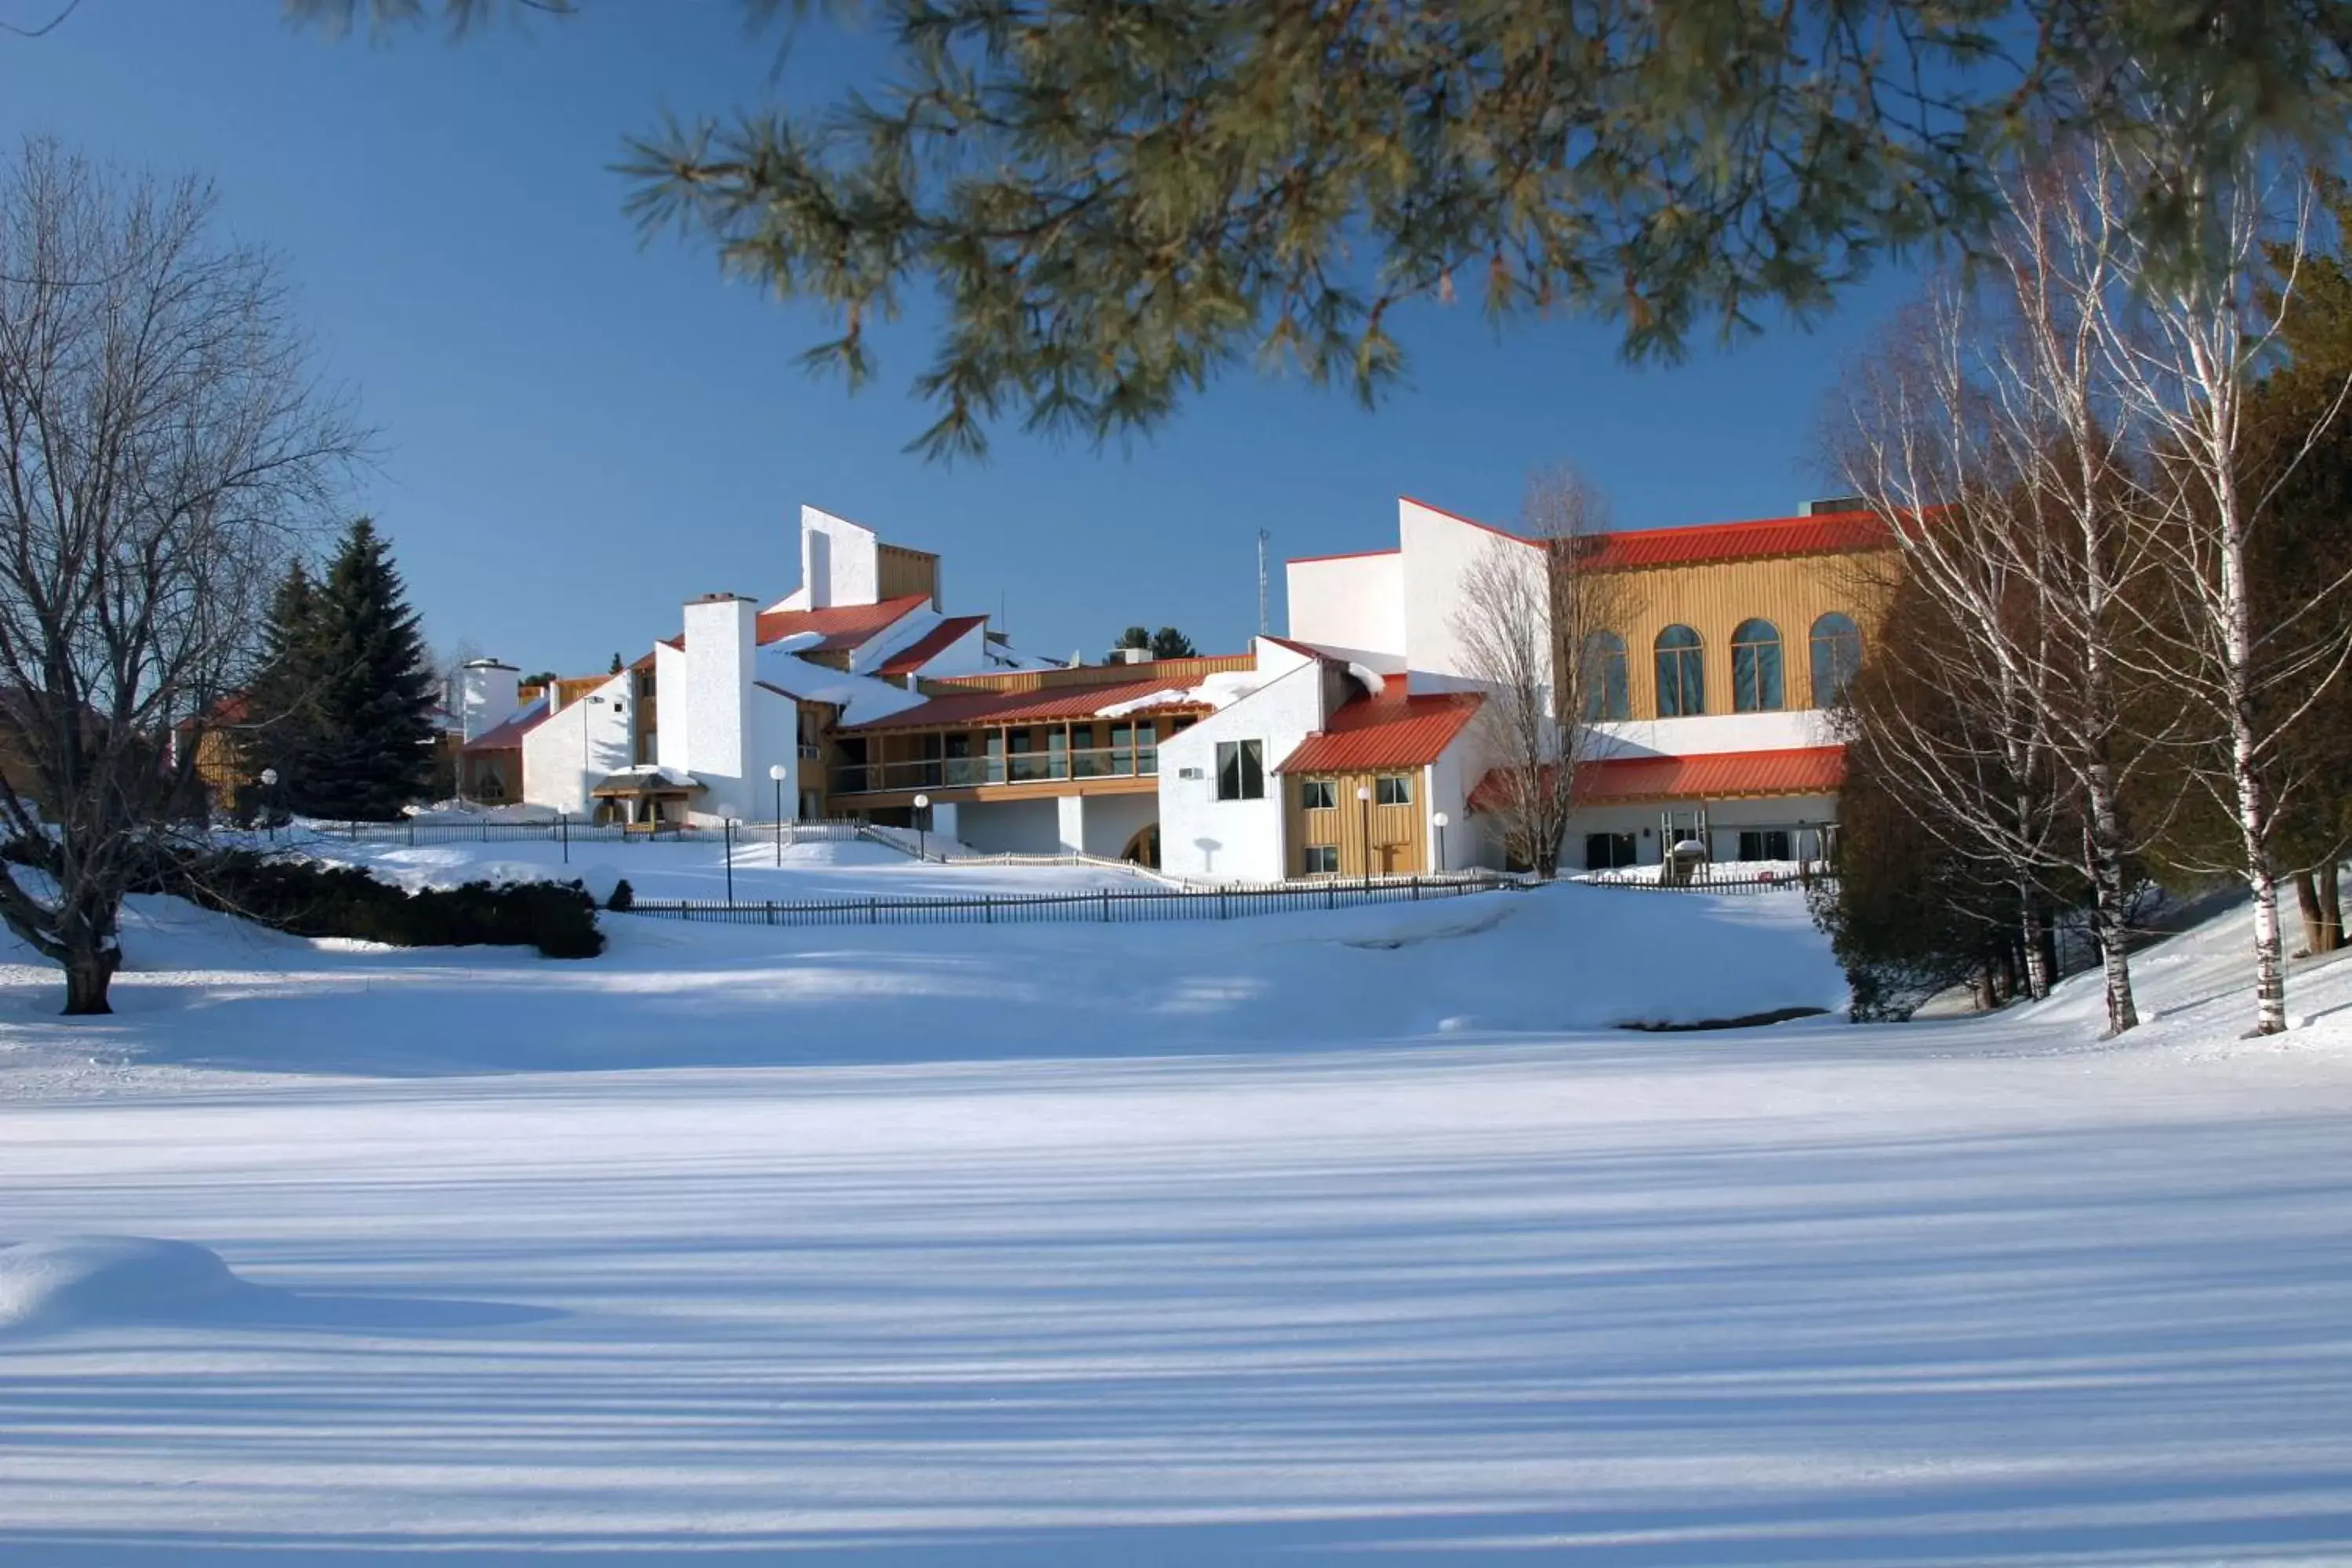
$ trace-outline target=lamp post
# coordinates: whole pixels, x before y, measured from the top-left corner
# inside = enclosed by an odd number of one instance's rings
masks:
[[[730,907],[734,902],[732,886],[732,831],[733,820],[731,816],[722,817],[722,825],[724,849],[726,900]]]
[[[1441,810],[1433,814],[1432,822],[1437,836],[1436,851],[1436,871],[1442,875],[1448,869],[1444,848],[1444,831],[1450,821],[1448,814]]]
[[[919,860],[927,860],[927,828],[928,816],[931,803],[928,794],[919,794],[913,798],[919,838]]]
[[[782,864],[781,853],[782,842],[783,820],[782,811],[782,790],[788,770],[781,763],[772,763],[767,772],[774,786],[775,810],[774,834],[775,843],[775,866],[780,868]]]
[[[265,768],[258,777],[265,789],[264,808],[265,825],[271,843],[275,842],[276,789],[280,774],[273,768]]]
[[[1370,823],[1370,812],[1372,792],[1369,785],[1360,785],[1357,791],[1362,829],[1363,880],[1368,890],[1372,876],[1371,864],[1371,845]]]

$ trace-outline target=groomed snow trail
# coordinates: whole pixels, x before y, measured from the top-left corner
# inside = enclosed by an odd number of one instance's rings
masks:
[[[1386,927],[1403,945],[1364,947],[1365,922],[1258,923],[1259,937],[1333,946],[1282,971],[1329,988],[1354,1037],[1278,1044],[1307,1002],[1226,950],[1131,931],[1130,965],[1204,999],[1234,974],[1265,989],[1118,1034],[1097,1006],[1057,1013],[1050,988],[940,995],[982,1045],[859,1065],[844,1041],[761,1065],[484,1073],[510,1056],[577,1068],[560,1040],[424,1049],[413,1077],[292,1076],[211,1067],[238,1031],[312,1030],[248,1045],[251,1058],[375,1072],[381,1022],[348,1049],[305,998],[321,988],[429,1030],[530,1033],[540,968],[492,959],[468,980],[408,957],[248,946],[229,964],[199,923],[118,1036],[119,1066],[70,1076],[48,1024],[12,1010],[5,1035],[44,1097],[0,1100],[0,1241],[104,1232],[205,1246],[284,1308],[249,1319],[160,1304],[0,1342],[0,1561],[46,1564],[755,1563],[839,1552],[935,1563],[1509,1561],[1647,1564],[2322,1563],[2352,1558],[2352,965],[2297,978],[2307,1028],[2252,1046],[2224,984],[2231,922],[2190,934],[2145,966],[2155,1026],[2128,1047],[2095,1047],[2079,984],[2035,1015],[1871,1031],[1826,1023],[1680,1036],[1433,1026],[1381,974],[1428,984],[1433,947],[1499,969],[1513,928]],[[631,946],[587,993],[614,1021],[592,1067],[632,1027],[658,1045],[695,1024],[680,994],[715,988],[714,1028],[742,1038],[845,1016],[775,977],[831,942],[836,972],[888,989],[879,949],[817,932],[762,970],[731,946],[732,981]],[[1591,891],[1629,923],[1721,918],[1717,967],[1779,947],[1788,927],[1755,903]],[[917,953],[935,981],[1027,949],[1007,933],[942,933]],[[1076,942],[1074,984],[1113,952]]]

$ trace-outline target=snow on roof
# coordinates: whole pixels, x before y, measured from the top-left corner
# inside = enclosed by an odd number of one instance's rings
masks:
[[[514,749],[520,746],[525,736],[551,715],[549,694],[543,693],[489,730],[465,744],[461,750],[468,752]]]
[[[630,765],[609,773],[595,785],[593,793],[600,794],[641,791],[655,788],[698,791],[705,787],[700,781],[683,770],[655,763]]]
[[[842,710],[842,723],[848,725],[874,721],[926,703],[926,698],[887,681],[822,667],[772,646],[757,650],[756,682],[779,695],[800,700],[831,704]]]
[[[1181,691],[1158,681],[1147,679],[1092,686],[1052,687],[1030,691],[1006,692],[984,689],[914,700],[916,705],[880,720],[860,719],[858,725],[898,728],[987,724],[1016,724],[1059,720],[1108,718],[1147,708],[1213,708],[1215,704],[1199,696],[1201,687]],[[1234,672],[1254,680],[1249,672]]]
[[[1265,679],[1254,669],[1212,672],[1196,686],[1182,689],[1165,688],[1100,706],[1094,710],[1097,717],[1115,718],[1161,708],[1205,708],[1213,710],[1226,707],[1258,689]]]
[[[945,618],[905,647],[888,656],[878,668],[878,673],[887,676],[900,676],[918,672],[927,663],[969,634],[974,628],[985,625],[986,616],[963,616]]]

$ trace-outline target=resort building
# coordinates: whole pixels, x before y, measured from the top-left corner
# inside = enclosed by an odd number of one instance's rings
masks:
[[[1562,864],[1596,869],[1660,862],[1675,844],[1697,843],[1713,860],[1779,861],[1821,855],[1833,821],[1843,758],[1823,712],[1858,664],[1874,603],[1892,570],[1891,544],[1872,515],[1836,502],[1814,502],[1797,517],[1601,534],[1588,542],[1576,569],[1621,578],[1610,597],[1623,620],[1595,638],[1592,702],[1583,718],[1593,732],[1579,785],[1580,807]],[[1402,676],[1410,691],[1441,692],[1475,686],[1460,635],[1465,581],[1480,562],[1495,557],[1542,574],[1552,546],[1407,499],[1400,501],[1396,548],[1289,563],[1290,633],[1303,642]]]
[[[1548,584],[1554,545],[1402,499],[1394,548],[1288,562],[1289,634],[1259,637],[1241,654],[1061,667],[1018,656],[983,616],[944,614],[938,557],[883,542],[868,529],[808,507],[800,519],[801,587],[768,605],[726,593],[685,605],[681,628],[619,673],[523,689],[512,667],[485,659],[468,667],[461,700],[467,795],[642,825],[843,817],[926,828],[983,852],[1087,853],[1216,881],[1406,875],[1503,863],[1479,807],[1496,758],[1478,719],[1487,700],[1464,646],[1465,584],[1489,560]],[[1622,622],[1598,637],[1579,813],[1562,864],[1597,868],[1657,863],[1680,844],[1719,860],[1778,861],[1822,854],[1843,766],[1822,711],[1858,664],[1887,542],[1868,514],[1819,503],[1796,518],[1604,534],[1582,546],[1580,569],[1612,574]]]

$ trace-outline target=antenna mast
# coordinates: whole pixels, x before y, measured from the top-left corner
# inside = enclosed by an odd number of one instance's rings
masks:
[[[1258,531],[1258,562],[1257,584],[1258,605],[1258,633],[1262,636],[1270,635],[1268,555],[1269,531],[1263,528]]]

